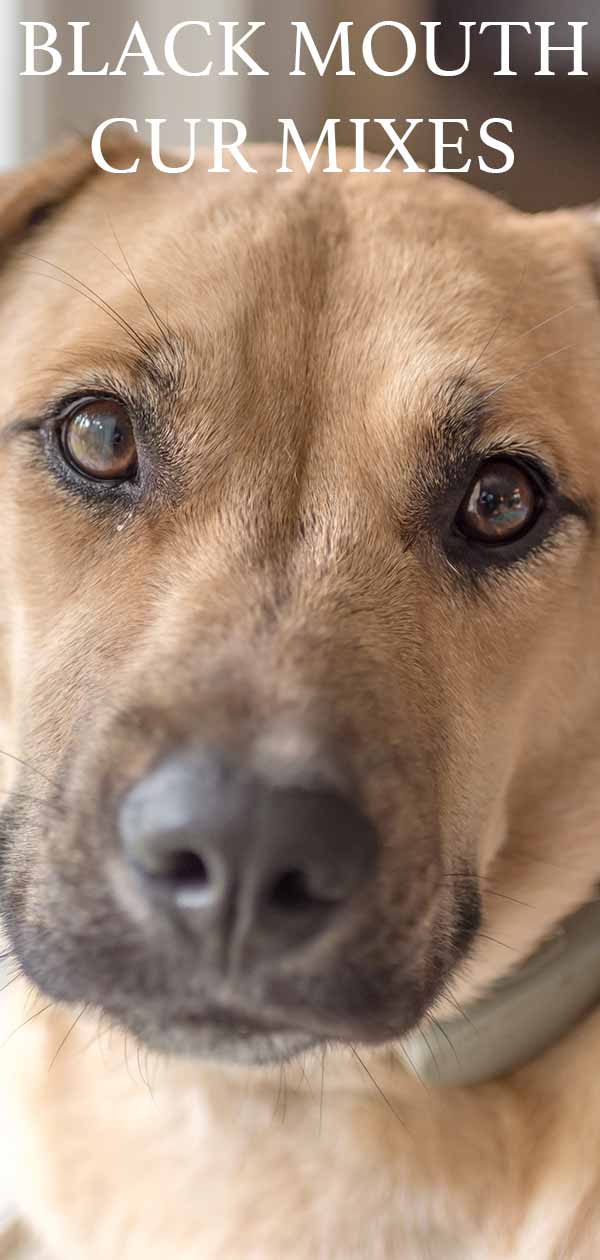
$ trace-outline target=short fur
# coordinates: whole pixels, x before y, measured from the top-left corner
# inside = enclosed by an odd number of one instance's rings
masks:
[[[4,811],[0,815],[0,882],[5,933],[20,974],[2,998],[2,1079],[16,1193],[24,1214],[63,1260],[393,1260],[593,1260],[600,1244],[600,1016],[594,1015],[536,1062],[507,1079],[470,1089],[426,1090],[405,1068],[397,1038],[422,1015],[460,1009],[535,948],[567,914],[592,896],[600,877],[599,431],[600,313],[595,274],[598,229],[591,213],[524,216],[493,199],[440,177],[283,176],[258,176],[159,176],[145,159],[136,178],[101,175],[82,143],[0,183],[0,224],[3,235],[0,448],[0,706]],[[127,886],[114,844],[114,795],[172,744],[197,738],[293,758],[300,727],[316,760],[341,747],[362,803],[383,839],[380,872],[353,919],[352,938],[332,944],[330,956],[256,983],[253,999],[268,1015],[291,990],[311,1037],[326,1009],[331,1035],[287,1064],[255,1066],[147,1053],[180,1010],[206,998],[191,952],[147,915]],[[448,527],[478,460],[501,448],[537,455],[556,471],[555,516],[539,545],[505,563],[468,559]],[[119,392],[139,417],[148,467],[146,496],[104,500],[69,481],[38,430],[49,405],[92,388]]]

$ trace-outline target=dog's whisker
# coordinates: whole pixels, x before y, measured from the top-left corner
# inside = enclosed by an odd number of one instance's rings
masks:
[[[120,1029],[123,1037],[123,1042],[124,1060],[128,1076],[133,1085],[137,1088],[138,1084],[132,1072],[129,1058],[128,1031],[127,1029]]]
[[[429,1088],[426,1082],[422,1078],[409,1052],[404,1044],[400,1044],[399,1049],[402,1056],[406,1059],[413,1074],[419,1082],[422,1087],[429,1093]]]
[[[11,987],[21,976],[21,972],[20,967],[13,976],[11,976],[0,988],[0,994],[3,993]]]
[[[468,371],[469,376],[473,375],[482,360],[488,351],[492,346],[501,329],[509,316],[509,312],[507,308],[502,314],[493,328],[488,338],[474,360],[469,366]]]
[[[26,274],[33,275],[55,283],[60,284],[78,295],[88,301],[95,306],[111,319],[121,331],[129,335],[129,331],[114,314],[105,308],[103,304],[92,297],[81,289],[58,276],[53,276],[41,271],[31,269]],[[144,348],[143,353],[147,353]]]
[[[449,1003],[473,1030],[478,1033],[479,1031],[467,1013],[463,1008],[449,988],[444,989],[443,998],[449,1002]]]
[[[138,1041],[136,1044],[136,1058],[138,1073],[140,1080],[154,1101],[153,1095],[149,1080],[142,1067],[142,1047]]]
[[[121,1030],[115,1021],[109,1016],[105,1012],[99,1011],[95,1036],[83,1047],[82,1052],[88,1051],[97,1045],[104,1067],[107,1067],[107,1047],[106,1042],[109,1038],[108,1052],[113,1044],[110,1040],[115,1032],[121,1034]]]
[[[112,266],[115,270],[130,286],[140,297],[144,303],[160,334],[167,342],[171,343],[171,335],[166,326],[161,323],[157,314],[148,299],[139,285],[135,283],[133,278],[111,258],[109,254],[92,242],[90,242],[91,247]]]
[[[93,241],[87,241],[89,247],[113,267],[113,268],[139,296],[143,296],[139,292],[131,277],[124,268],[119,265],[110,255]],[[147,309],[154,319],[154,313],[146,301]],[[162,336],[164,334],[164,330],[157,325]]]
[[[279,1069],[279,1080],[278,1089],[275,1101],[275,1104],[273,1112],[272,1121],[274,1122],[277,1117],[283,1089],[283,1064],[280,1062]]]
[[[4,1049],[6,1046],[20,1031],[49,1010],[53,1008],[55,1003],[51,1001],[20,1023],[8,1036],[0,1046],[0,1050]]]
[[[298,1064],[301,1076],[301,1081],[306,1087],[311,1094],[313,1091],[312,1085],[306,1071],[306,1060],[304,1055]]]
[[[136,1059],[138,1070],[138,1072],[141,1083],[147,1085],[147,1082],[144,1081],[141,1065],[141,1048],[138,1042],[136,1045]]]
[[[9,803],[13,801],[25,801],[48,808],[54,809],[58,812],[65,814],[64,807],[57,801],[52,800],[52,798],[42,798],[22,792],[15,792],[8,788],[0,790],[0,797],[5,796],[9,798]]]
[[[273,1115],[273,1121],[277,1118],[281,1104],[281,1124],[285,1124],[287,1109],[287,1087],[286,1064],[280,1063],[279,1084]]]
[[[571,874],[578,874],[578,868],[572,864],[569,865],[556,862],[552,860],[533,855],[524,850],[519,850],[510,852],[510,855],[500,855],[497,860],[510,863],[513,859],[531,864],[539,864],[552,867],[558,870],[568,872]]]
[[[30,762],[20,757],[0,748],[0,756],[3,756],[17,763],[26,769],[37,775],[57,790],[59,790],[59,785],[47,775],[36,767]]]
[[[500,344],[502,349],[517,344],[541,329],[548,326],[564,316],[578,309],[595,305],[595,299],[589,299],[570,303],[565,306],[533,324],[513,337],[509,337]],[[467,375],[472,376],[496,340],[500,332],[510,315],[512,308],[512,304],[507,306],[497,321],[488,337],[467,370]],[[521,291],[529,264],[527,262],[522,269],[517,291]]]
[[[579,309],[589,306],[593,306],[597,303],[595,299],[588,299],[572,303],[531,326],[523,332],[518,334],[513,340],[515,343],[521,340],[557,320],[563,316]],[[514,344],[510,340],[507,344]]]
[[[288,1084],[286,1068],[286,1064],[283,1064],[283,1096],[282,1119],[282,1125],[285,1125],[287,1114],[288,1090]]]
[[[319,1107],[319,1135],[321,1136],[322,1132],[323,1120],[324,1098],[325,1074],[325,1061],[327,1049],[326,1046],[323,1046],[321,1056],[320,1092]]]
[[[30,1010],[31,1006],[37,1002],[39,998],[39,993],[35,986],[32,983],[28,982],[26,988],[26,997],[24,1006],[24,1010],[26,1011]]]
[[[88,1008],[88,1004],[84,1003],[79,1013],[72,1022],[67,1032],[60,1043],[49,1065],[48,1072],[50,1072],[54,1066],[61,1052],[75,1029]]]
[[[48,260],[31,253],[27,253],[24,255],[60,273],[60,276],[50,276],[46,273],[33,271],[29,274],[36,274],[48,279],[53,279],[85,297],[111,318],[134,342],[145,357],[152,352],[152,348],[149,342],[109,303],[98,293],[83,281],[63,267]],[[61,278],[66,276],[68,280]]]
[[[78,1052],[80,1054],[85,1054],[93,1047],[100,1044],[101,1039],[104,1034],[105,1030],[103,1026],[105,1022],[105,1017],[102,1013],[98,1013],[97,1018],[97,1026],[91,1038],[82,1046]]]
[[[136,1055],[140,1077],[148,1092],[154,1104],[155,1098],[149,1075],[149,1054],[147,1049],[145,1050],[144,1065],[142,1069],[142,1047],[138,1041],[136,1051]]]
[[[147,355],[152,352],[152,345],[149,339],[129,322],[124,315],[120,312],[99,293],[78,276],[52,261],[38,256],[28,252],[26,256],[51,268],[67,278],[80,287],[81,291],[92,298],[101,305],[107,314],[111,315],[134,340],[141,350],[143,354]]]
[[[126,272],[119,268],[108,255],[104,255],[124,278],[128,279],[131,285],[138,294],[146,307],[160,335],[166,339],[168,343],[172,343],[172,334],[168,325],[159,314],[148,298],[141,285],[119,238],[108,210],[106,210],[106,215],[109,226],[126,268]]]
[[[146,1054],[146,1058],[149,1081],[150,1079],[150,1067],[153,1066],[154,1070],[154,1076],[151,1082],[153,1096],[157,1086],[157,1080],[159,1076],[161,1065],[164,1060],[156,1055],[151,1058],[150,1053],[147,1049]]]
[[[531,904],[497,889],[487,885],[486,881],[487,877],[480,876],[475,879],[467,875],[448,872],[446,878],[441,881],[441,886],[446,887],[452,887],[462,882],[469,886],[479,883],[484,896],[493,896],[505,900],[532,910],[537,908]]]
[[[511,312],[512,308],[512,301],[509,307],[507,306],[494,326],[490,334],[468,369],[468,375],[472,376],[483,359],[495,341]],[[527,260],[522,269],[517,289],[517,293],[521,291],[529,264]]]
[[[529,903],[505,893],[489,888],[484,888],[483,891],[485,896],[490,896],[505,900],[528,909],[535,910],[536,908],[533,904]]]
[[[403,1127],[406,1127],[404,1120],[396,1109],[387,1095],[356,1049],[354,1045],[350,1044],[350,1049],[355,1058],[388,1108]]]
[[[477,937],[479,938],[493,943],[501,947],[514,953],[518,952],[514,947],[505,942],[478,930]]]
[[[422,1026],[419,1026],[417,1030],[422,1040],[424,1041],[426,1048],[433,1063],[438,1077],[440,1076],[440,1071],[439,1064],[433,1049]]]
[[[535,370],[544,363],[552,359],[565,352],[576,348],[576,343],[568,343],[551,352],[545,354],[523,369],[513,375],[508,377],[497,386],[484,395],[481,401],[483,405],[491,398],[495,396],[509,385],[528,376]]]
[[[431,1014],[427,1017],[441,1036],[445,1039],[453,1054],[458,1065],[460,1066],[460,1060],[458,1054],[452,1041],[448,1034],[441,1023]]]

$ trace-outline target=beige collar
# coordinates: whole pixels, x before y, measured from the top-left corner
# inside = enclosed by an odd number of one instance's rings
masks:
[[[428,1021],[424,1024],[425,1036],[415,1029],[402,1043],[410,1069],[423,1080],[433,1085],[456,1086],[474,1085],[507,1074],[531,1061],[557,1042],[600,1002],[600,903],[598,899],[588,903],[561,924],[557,932],[524,963],[466,1008],[464,1016],[438,1021],[438,1027]]]

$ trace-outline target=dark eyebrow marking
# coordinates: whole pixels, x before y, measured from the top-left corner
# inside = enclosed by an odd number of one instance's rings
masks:
[[[455,476],[460,475],[473,458],[478,444],[481,440],[485,423],[492,412],[484,400],[486,391],[478,388],[463,377],[457,377],[442,383],[430,406],[430,417],[420,436],[421,449],[428,462],[430,477],[434,483],[446,486]]]
[[[124,361],[122,372],[112,370],[104,372],[95,369],[81,374],[79,383],[69,382],[69,386],[49,400],[36,415],[19,417],[0,427],[0,447],[24,434],[37,432],[45,425],[57,419],[70,403],[86,396],[114,396],[121,399],[136,411],[143,428],[153,429],[153,423],[185,388],[187,358],[185,340],[172,334],[169,341],[156,337],[144,352]]]
[[[491,400],[495,391],[459,377],[442,388],[434,405],[432,420],[426,431],[428,454],[434,463],[443,463],[445,483],[452,482],[454,473],[461,476],[474,460],[480,461],[503,456],[517,458],[521,456],[539,468],[549,485],[557,489],[560,483],[568,482],[568,473],[553,452],[546,453],[526,440],[510,437],[510,415],[505,416],[507,436],[500,438],[486,437],[486,426],[498,413]]]
[[[134,361],[133,372],[139,379],[140,386],[147,388],[149,384],[162,397],[172,398],[181,391],[185,383],[186,367],[188,359],[185,338],[170,332],[169,339],[156,338],[144,353]]]
[[[458,508],[480,466],[489,460],[502,458],[523,464],[536,477],[543,491],[552,496],[559,515],[580,517],[593,531],[596,518],[594,504],[585,496],[569,491],[569,475],[551,450],[546,452],[516,434],[511,438],[510,414],[506,415],[506,435],[497,438],[485,436],[487,424],[498,412],[492,401],[489,385],[459,376],[444,381],[429,402],[427,419],[418,432],[415,448],[418,473],[413,485],[412,502],[400,509],[397,520],[405,539],[405,549],[409,550],[426,527],[441,532]]]

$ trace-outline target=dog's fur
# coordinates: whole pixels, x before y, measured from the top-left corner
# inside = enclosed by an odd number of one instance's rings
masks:
[[[459,1008],[531,952],[568,913],[591,897],[600,876],[600,708],[598,488],[600,484],[600,312],[595,261],[600,227],[589,212],[524,217],[498,201],[438,177],[290,176],[160,176],[145,161],[135,178],[100,175],[82,144],[0,184],[3,247],[0,445],[0,665],[3,796],[0,873],[5,930],[22,976],[4,993],[2,1071],[12,1166],[21,1206],[58,1257],[91,1260],[393,1260],[591,1260],[600,1245],[600,1016],[594,1015],[538,1061],[503,1080],[471,1089],[426,1089],[406,1071],[394,1041],[434,999],[434,1014]],[[111,800],[166,746],[198,736],[245,749],[258,742],[293,758],[299,726],[317,751],[341,746],[383,842],[380,872],[353,928],[351,968],[335,959],[286,979],[314,1032],[312,1004],[331,1013],[331,1044],[283,1065],[252,1067],[145,1053],[193,992],[190,965],[127,892],[111,839]],[[149,475],[145,498],[87,498],[59,470],[37,430],[50,404],[95,386],[121,392],[143,416]],[[442,541],[469,474],[490,448],[538,455],[556,470],[553,517],[537,547],[494,565]],[[273,986],[254,995],[267,1011],[277,1003]]]

